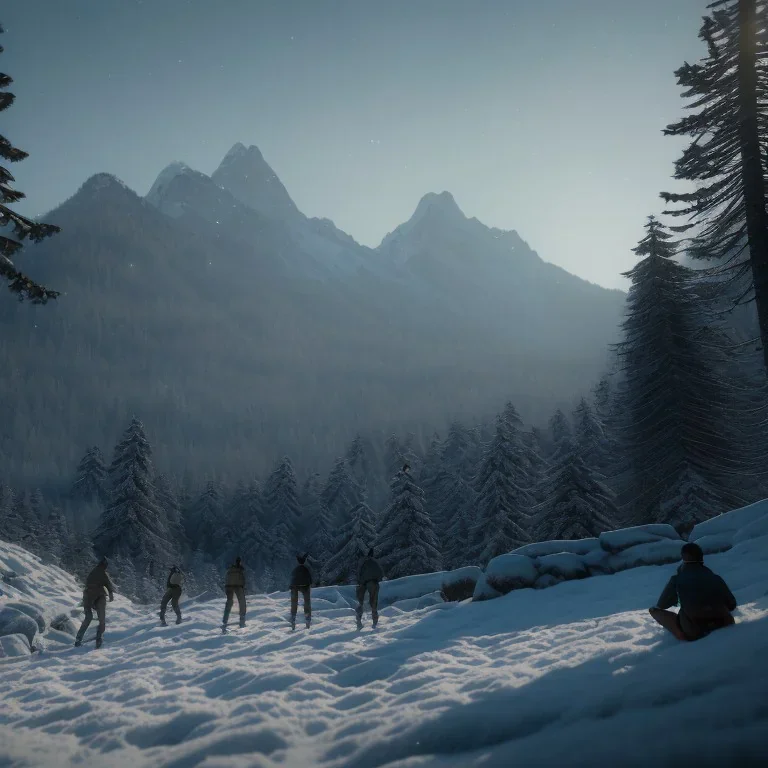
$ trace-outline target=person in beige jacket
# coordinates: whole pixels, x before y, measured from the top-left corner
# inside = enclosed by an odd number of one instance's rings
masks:
[[[93,612],[95,608],[99,622],[96,637],[96,648],[101,648],[105,629],[106,605],[107,594],[111,603],[113,601],[115,588],[107,573],[107,559],[103,557],[96,567],[91,571],[86,579],[85,588],[83,594],[83,605],[85,612],[85,617],[77,634],[74,646],[79,647],[82,643],[85,633],[93,618]]]
[[[238,601],[240,619],[239,626],[245,627],[246,606],[245,593],[245,571],[240,557],[237,557],[234,563],[227,569],[225,584],[225,590],[227,597],[224,612],[222,628],[226,628],[235,596]]]

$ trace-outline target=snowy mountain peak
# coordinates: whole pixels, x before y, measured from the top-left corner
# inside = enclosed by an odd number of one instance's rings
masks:
[[[170,183],[177,177],[181,175],[193,171],[185,163],[176,161],[171,163],[162,170],[156,179],[146,196],[147,201],[158,208],[162,198]]]
[[[266,161],[258,147],[252,145],[246,148],[242,143],[237,143],[229,150],[216,170],[211,177],[217,185],[227,190],[242,203],[259,212],[278,219],[292,219],[301,215],[279,178]]]
[[[450,192],[444,191],[440,193],[428,193],[422,197],[411,220],[413,221],[418,220],[426,216],[436,214],[443,218],[456,218],[462,220],[466,218]]]

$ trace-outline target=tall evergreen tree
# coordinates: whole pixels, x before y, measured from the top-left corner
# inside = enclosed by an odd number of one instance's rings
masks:
[[[362,490],[353,479],[347,468],[346,460],[338,457],[321,494],[321,501],[328,510],[335,525],[343,525],[348,519],[348,514],[353,507],[362,500],[363,494]]]
[[[708,56],[696,65],[685,64],[675,72],[685,98],[691,99],[690,108],[697,111],[666,127],[665,134],[675,136],[692,136],[692,141],[676,164],[675,178],[694,181],[696,190],[685,194],[661,193],[666,202],[682,203],[682,207],[667,211],[675,216],[687,216],[690,220],[681,230],[695,229],[688,251],[693,257],[718,260],[736,277],[750,273],[757,311],[765,365],[768,366],[768,221],[766,189],[768,129],[764,119],[765,98],[768,91],[768,37],[764,34],[768,17],[768,4],[763,0],[717,0],[709,4],[712,14],[704,17],[699,36],[707,44]]]
[[[154,479],[155,497],[157,503],[162,511],[167,524],[170,541],[174,543],[176,552],[185,553],[189,547],[182,520],[182,513],[176,492],[167,476],[159,473]]]
[[[439,543],[432,521],[424,510],[424,494],[408,471],[402,470],[391,481],[392,502],[383,514],[381,526],[377,538],[376,549],[383,567],[389,578],[394,578],[421,573],[440,571],[442,564]]]
[[[369,490],[368,486],[372,483],[374,475],[370,450],[362,436],[359,434],[355,436],[347,451],[346,458],[347,464],[352,477],[358,486],[364,493]]]
[[[565,414],[561,409],[557,409],[553,415],[549,422],[549,428],[552,444],[550,455],[555,454],[557,451],[561,442],[566,439],[572,437],[573,433],[572,425]]]
[[[0,231],[4,231],[0,236],[0,278],[8,283],[8,287],[22,300],[27,299],[34,303],[44,303],[58,296],[57,292],[43,287],[19,271],[14,265],[12,258],[23,246],[23,241],[39,242],[60,231],[57,226],[39,223],[15,213],[9,206],[24,198],[24,193],[13,189],[11,185],[16,180],[6,167],[0,165]],[[0,135],[0,158],[11,163],[20,161],[27,157],[27,153],[14,147],[6,138]],[[15,101],[15,95],[7,90],[14,80],[6,74],[0,72],[0,112],[10,107]],[[0,34],[5,31],[0,24]],[[3,49],[0,45],[0,54]]]
[[[592,408],[586,399],[582,397],[573,414],[575,446],[580,456],[587,466],[598,471],[602,471],[608,463],[608,457],[606,453],[606,439],[603,427]]]
[[[457,471],[453,476],[451,483],[445,486],[445,497],[442,502],[442,513],[441,534],[440,538],[444,564],[445,568],[456,568],[472,563],[472,554],[470,544],[475,521],[472,512],[477,498],[477,494],[471,485]]]
[[[326,507],[318,500],[316,510],[311,519],[311,527],[308,531],[309,535],[305,548],[310,554],[312,562],[316,565],[318,583],[327,583],[327,564],[336,551],[337,537],[334,532],[330,514]]]
[[[75,501],[105,505],[108,500],[108,475],[105,460],[101,451],[96,445],[87,450],[78,465],[74,481],[70,493],[70,498]]]
[[[206,553],[210,557],[214,559],[226,554],[227,547],[231,537],[229,524],[224,509],[224,494],[218,482],[209,480],[198,498],[192,507],[186,519],[186,533],[193,549]]]
[[[65,516],[60,508],[54,507],[48,515],[44,525],[41,530],[39,541],[42,555],[56,564],[61,566],[71,535]]]
[[[695,475],[703,481],[702,491],[713,503],[706,512],[711,517],[740,502],[730,489],[730,475],[739,473],[741,464],[736,439],[731,430],[732,395],[721,375],[710,366],[708,351],[698,342],[697,328],[715,320],[702,314],[702,307],[691,287],[690,271],[675,261],[671,237],[654,218],[650,216],[646,235],[634,250],[642,260],[627,274],[632,282],[627,301],[627,315],[623,325],[624,339],[617,347],[624,378],[621,395],[622,437],[631,464],[634,487],[634,514],[638,522],[665,522],[662,503],[680,496],[681,485]]]
[[[275,550],[278,560],[292,560],[296,550],[300,544],[302,510],[299,502],[296,475],[290,459],[286,456],[277,465],[267,480],[264,490],[264,505],[267,511],[268,518],[271,522]]]
[[[374,544],[376,537],[374,512],[363,501],[353,507],[349,514],[347,523],[342,527],[336,544],[334,554],[325,565],[323,572],[323,578],[327,583],[334,584],[356,583],[358,566],[369,550]]]
[[[498,416],[495,437],[487,449],[476,479],[478,516],[473,531],[474,553],[480,562],[485,563],[497,555],[506,553],[530,541],[531,509],[534,501],[529,491],[528,461],[526,456],[521,431],[522,425],[514,410],[508,407],[503,414]]]
[[[606,484],[604,477],[590,468],[585,461],[576,438],[565,437],[561,442],[557,453],[543,483],[542,501],[535,510],[538,521],[538,539],[544,540],[577,539],[595,537],[604,531],[615,529],[619,514],[614,502],[614,494]]]
[[[110,498],[99,525],[93,536],[94,547],[100,555],[118,555],[131,561],[141,569],[148,563],[165,563],[169,555],[173,558],[177,553],[176,546],[169,539],[168,527],[162,511],[156,501],[153,483],[152,452],[142,424],[134,417],[115,449],[109,470]]]

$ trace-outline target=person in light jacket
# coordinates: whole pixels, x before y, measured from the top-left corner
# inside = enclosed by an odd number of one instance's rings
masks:
[[[176,624],[182,623],[182,616],[179,604],[179,600],[181,596],[184,578],[183,574],[178,566],[174,565],[171,569],[166,584],[166,591],[161,601],[160,608],[160,619],[161,625],[166,626],[165,614],[169,600],[176,615]]]
[[[244,627],[246,622],[245,575],[245,570],[240,557],[236,557],[235,562],[227,569],[225,584],[225,591],[227,596],[227,600],[225,606],[223,620],[223,628],[226,628],[235,596],[238,601],[240,621],[239,622],[240,627]]]

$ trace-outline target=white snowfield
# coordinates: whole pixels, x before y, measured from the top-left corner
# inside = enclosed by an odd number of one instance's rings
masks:
[[[356,631],[348,589],[317,591],[312,629],[289,632],[287,594],[249,596],[248,627],[223,636],[218,629],[224,599],[182,600],[187,623],[160,628],[154,611],[119,598],[109,605],[105,646],[97,652],[91,643],[74,650],[65,631],[46,630],[34,640],[47,648],[38,654],[0,658],[0,766],[175,766],[341,766],[352,768],[423,766],[745,766],[768,765],[768,500],[704,524],[691,538],[715,537],[728,551],[707,557],[707,564],[726,579],[739,601],[737,624],[689,645],[678,642],[650,619],[648,611],[677,565],[646,566],[562,582],[545,589],[522,588],[485,602],[444,603],[410,594],[382,610],[379,629]],[[1,582],[0,611],[9,601],[39,604],[45,620],[75,607],[80,595],[75,580],[19,548],[0,542],[0,571],[17,573]],[[541,557],[559,554],[544,547]]]

